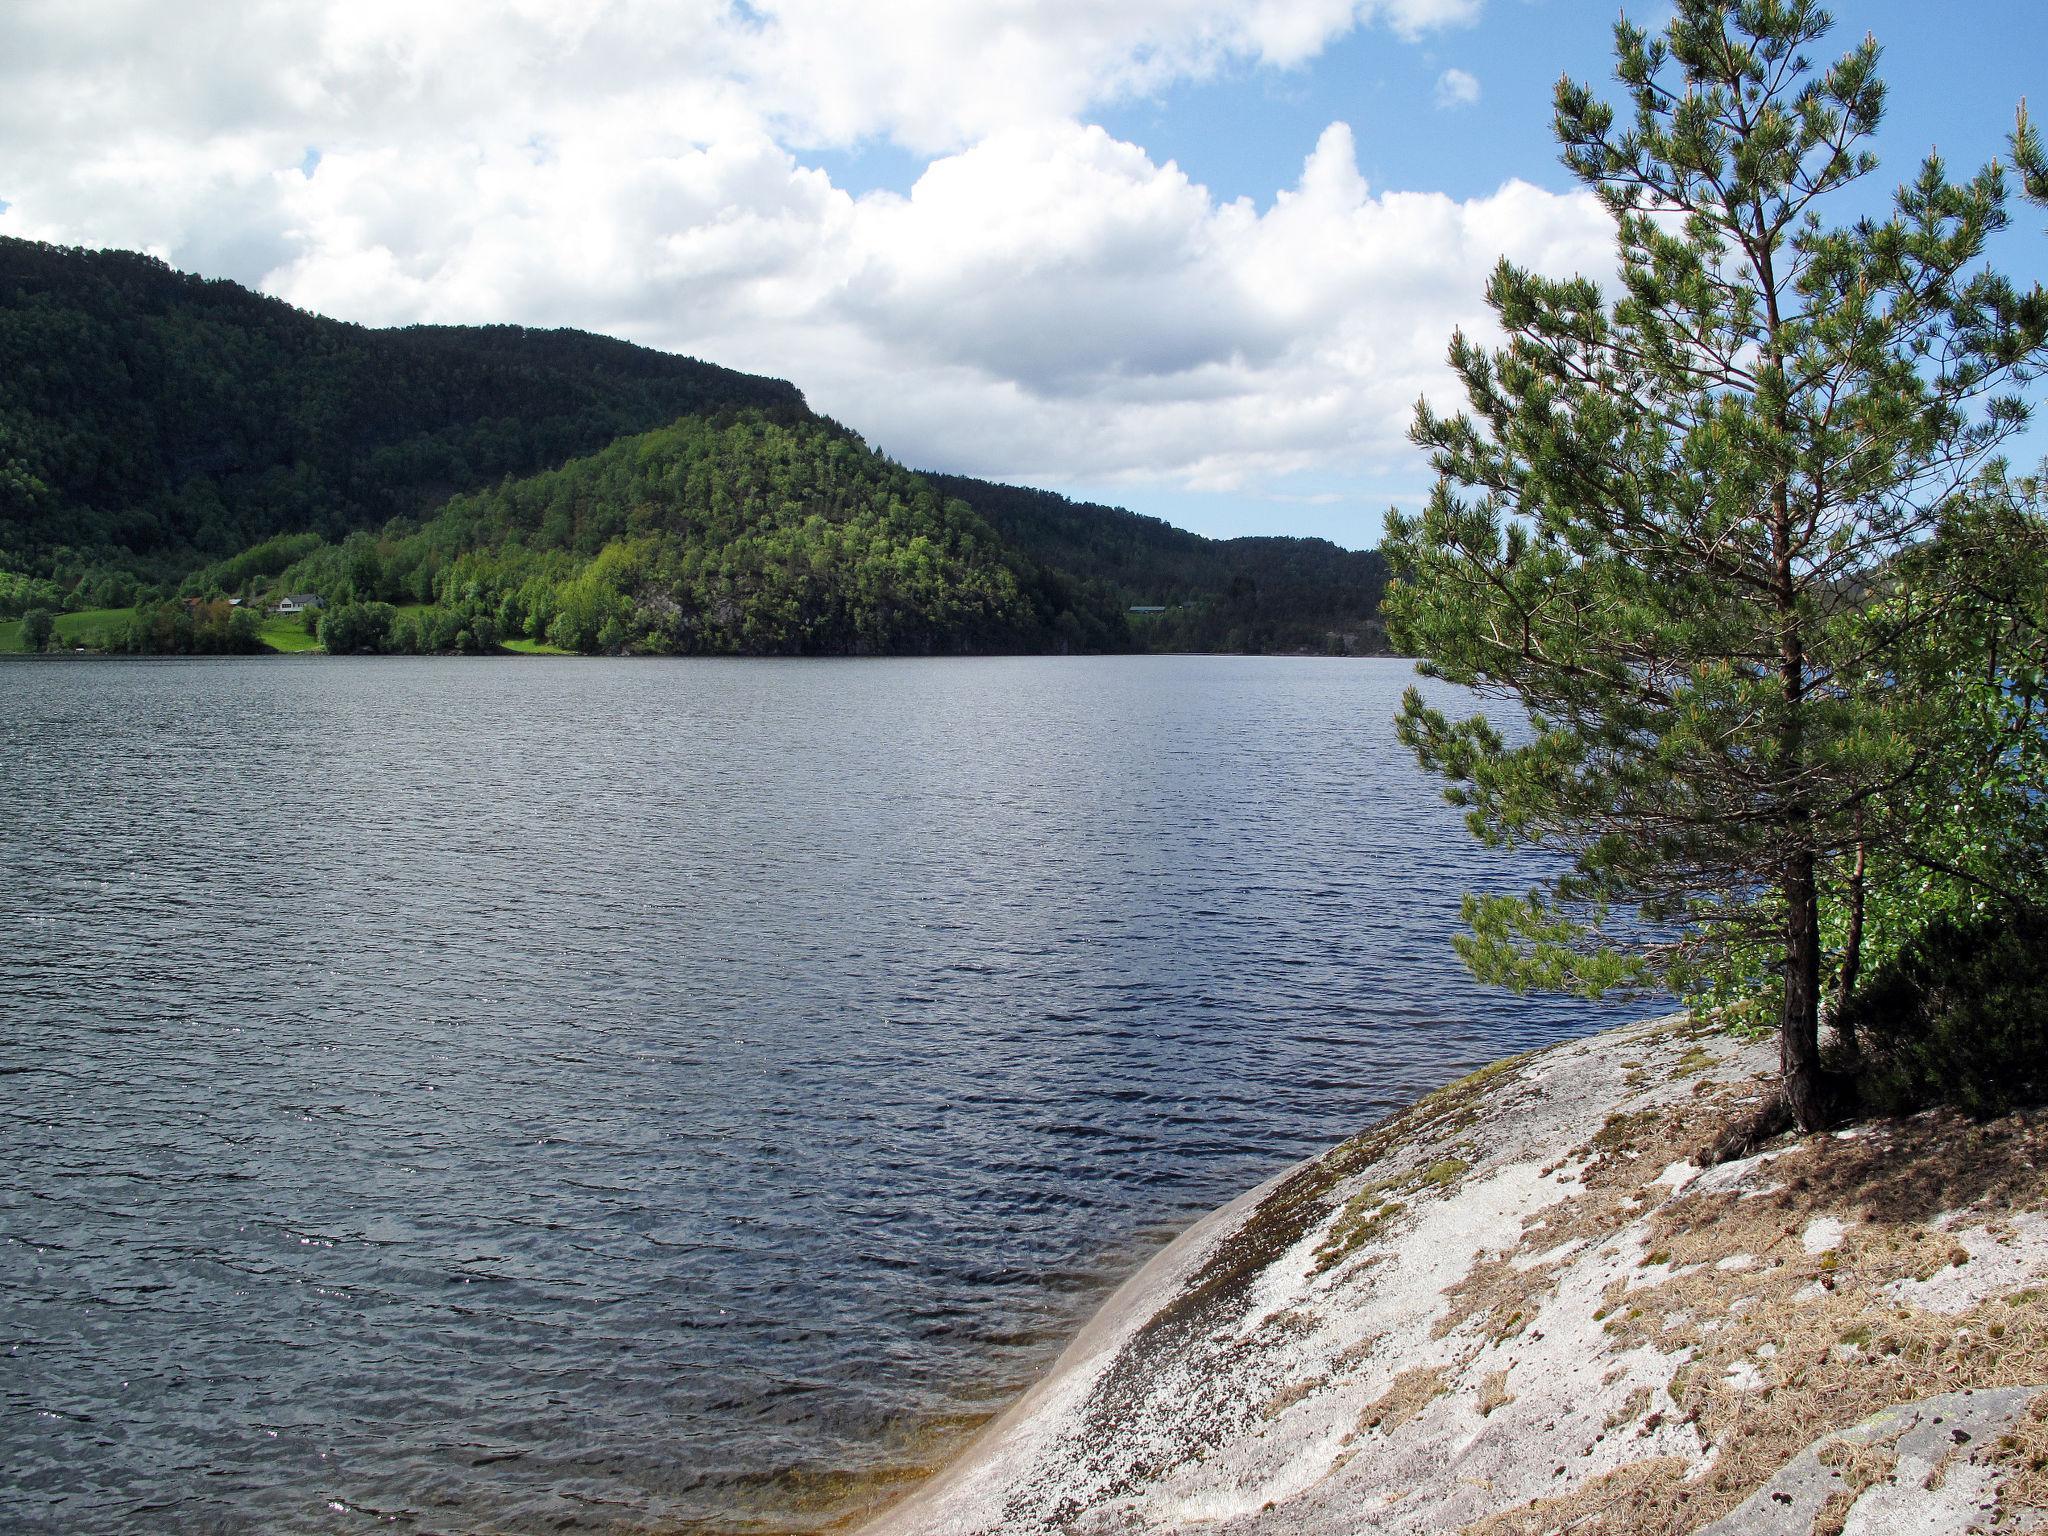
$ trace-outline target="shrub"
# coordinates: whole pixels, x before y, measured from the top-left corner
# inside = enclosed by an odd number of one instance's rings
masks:
[[[345,603],[327,611],[319,623],[318,634],[322,645],[332,654],[378,654],[391,649],[396,612],[389,604],[372,603]]]
[[[233,608],[225,599],[208,602],[173,600],[138,605],[125,626],[92,642],[115,650],[141,654],[183,655],[260,653],[267,649],[260,638],[260,621],[249,610]]]
[[[55,611],[64,608],[64,592],[55,582],[41,578],[35,578],[0,569],[0,620],[23,616],[29,609],[44,608]]]
[[[1947,1102],[1977,1116],[1999,1115],[2020,1104],[2048,1099],[2048,911],[2020,909],[2002,916],[1967,920],[1939,917],[1860,987],[1843,1012],[1842,1025],[1858,1041],[1857,1079],[1864,1107],[1882,1113],[1896,1113]]]

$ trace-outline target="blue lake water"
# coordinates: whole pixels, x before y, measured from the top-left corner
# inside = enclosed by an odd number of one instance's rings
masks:
[[[1400,662],[1149,657],[845,662],[322,659],[13,662],[0,671],[0,1528],[46,1530],[801,1530],[844,1510],[1014,1392],[1119,1277],[1179,1224],[1471,1066],[1618,1018],[1478,988],[1448,947],[1463,889],[1526,887],[1532,865],[1478,849],[1393,739],[1389,719],[1410,669]]]

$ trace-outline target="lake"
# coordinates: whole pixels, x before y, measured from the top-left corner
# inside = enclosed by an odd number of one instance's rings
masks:
[[[1622,1018],[1477,987],[1449,949],[1462,890],[1527,887],[1536,866],[1478,848],[1393,738],[1389,719],[1411,671],[1402,661],[1133,657],[880,661],[338,660],[22,661],[0,666],[0,1328],[0,1527],[35,1530],[803,1530],[845,1512],[931,1460],[1032,1376],[1116,1281],[1187,1220],[1471,1066]]]

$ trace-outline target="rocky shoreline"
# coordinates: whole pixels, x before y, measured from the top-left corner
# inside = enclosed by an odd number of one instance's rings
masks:
[[[1755,1157],[1702,1172],[1692,1159],[1711,1134],[1767,1090],[1775,1053],[1673,1016],[1497,1063],[1259,1187],[1189,1229],[1117,1292],[1045,1377],[945,1470],[865,1529],[868,1536],[971,1536],[1205,1531],[1300,1536],[1375,1533],[2009,1531],[2048,1527],[2048,1115],[2037,1110],[1978,1125],[1942,1112],[1769,1146]]]

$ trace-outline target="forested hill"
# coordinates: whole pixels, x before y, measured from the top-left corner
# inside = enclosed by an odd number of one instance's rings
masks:
[[[1054,492],[997,484],[961,476],[931,474],[926,477],[941,494],[966,502],[1007,540],[1034,560],[1088,583],[1111,587],[1127,606],[1162,606],[1166,612],[1139,618],[1139,638],[1152,649],[1257,651],[1310,650],[1384,650],[1384,630],[1377,617],[1387,578],[1386,560],[1376,551],[1349,551],[1322,539],[1283,537],[1209,539],[1125,509],[1071,500]]]
[[[971,511],[821,417],[783,423],[749,412],[727,421],[690,417],[541,474],[454,498],[419,527],[355,533],[338,545],[279,539],[191,579],[191,595],[272,590],[317,591],[331,605],[319,632],[331,651],[485,650],[522,643],[589,653],[843,655],[1122,649],[1130,644],[1123,613],[1110,593],[1087,590],[1018,554]]]
[[[172,595],[274,598],[285,588],[435,609],[418,641],[436,650],[491,634],[553,644],[556,609],[536,629],[530,604],[508,629],[471,594],[449,602],[439,576],[463,555],[488,568],[491,592],[519,556],[519,590],[540,574],[551,591],[593,564],[620,600],[594,626],[566,623],[569,648],[721,650],[1123,649],[1372,651],[1380,649],[1381,557],[1302,538],[1211,540],[1126,511],[962,477],[918,476],[871,453],[854,433],[810,411],[795,386],[587,333],[502,326],[372,329],[313,315],[230,282],[183,274],[141,253],[69,249],[0,237],[0,625],[31,611],[119,613]],[[622,575],[614,545],[654,539],[656,562]],[[520,521],[539,496],[549,512],[530,528]],[[671,478],[633,479],[659,461]]]
[[[0,568],[118,589],[123,571],[161,580],[280,532],[318,531],[329,536],[430,510],[454,492],[529,473],[686,415],[749,407],[792,420],[806,413],[795,387],[586,333],[501,326],[370,329],[313,315],[230,282],[183,274],[141,253],[77,250],[0,237]],[[81,593],[78,606],[128,600],[112,589]]]

